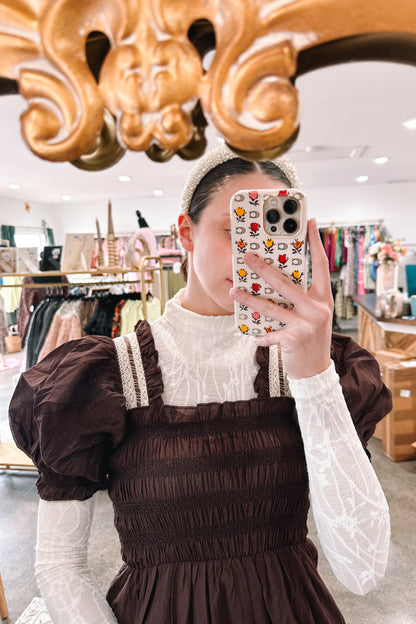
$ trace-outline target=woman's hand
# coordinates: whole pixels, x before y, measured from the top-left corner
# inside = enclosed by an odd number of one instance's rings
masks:
[[[330,354],[332,327],[333,302],[327,256],[322,245],[315,219],[309,219],[308,224],[308,240],[311,253],[313,275],[312,284],[309,290],[305,292],[279,271],[264,262],[254,254],[246,253],[244,259],[248,267],[262,277],[265,281],[285,298],[294,304],[294,308],[289,310],[236,288],[231,289],[230,294],[235,300],[286,325],[282,330],[270,333],[256,340],[260,346],[266,346],[280,343],[285,371],[290,378],[302,378],[314,376],[326,370],[330,364]]]

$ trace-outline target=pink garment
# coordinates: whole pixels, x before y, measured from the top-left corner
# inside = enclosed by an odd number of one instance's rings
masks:
[[[362,229],[359,236],[358,249],[358,265],[357,288],[357,295],[360,296],[366,294],[364,282],[364,233]]]
[[[329,264],[329,268],[330,272],[335,272],[336,270],[335,260],[336,250],[336,245],[338,233],[338,231],[335,227],[331,232],[330,237],[330,249]]]
[[[80,318],[80,309],[81,301],[65,302],[58,310],[54,316],[43,346],[39,354],[38,362],[42,360],[47,355],[57,347],[66,342],[75,339],[81,338],[83,335]]]

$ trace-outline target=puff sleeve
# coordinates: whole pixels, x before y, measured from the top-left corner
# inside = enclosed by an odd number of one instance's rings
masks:
[[[93,495],[96,491],[107,487],[108,462],[112,451],[123,439],[125,431],[125,402],[115,350],[112,339],[101,336],[89,336],[68,342],[57,348],[38,364],[21,375],[10,404],[9,411],[10,425],[16,444],[32,458],[40,473],[37,485],[40,497],[46,500],[85,500]]]
[[[381,377],[378,363],[370,353],[349,337],[334,333],[332,339],[331,356],[342,387],[343,394],[356,430],[362,444],[368,455],[367,442],[372,437],[377,423],[385,417],[392,409],[392,400],[391,393],[384,384]]]

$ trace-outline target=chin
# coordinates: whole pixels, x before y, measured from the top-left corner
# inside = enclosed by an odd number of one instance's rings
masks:
[[[228,315],[234,314],[234,299],[233,301],[230,297],[230,300],[226,302],[225,301],[223,307],[225,315],[226,314],[230,314]]]

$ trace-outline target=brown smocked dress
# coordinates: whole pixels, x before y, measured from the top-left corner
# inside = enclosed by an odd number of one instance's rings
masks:
[[[141,351],[145,385],[140,380],[131,348],[131,336],[125,340],[125,357],[130,360],[136,397],[127,406],[113,340],[103,337],[89,337],[63,345],[22,376],[11,404],[10,416],[16,442],[32,456],[40,471],[38,486],[40,496],[48,500],[86,499],[99,489],[107,488],[114,505],[116,527],[119,532],[124,563],[106,596],[120,624],[343,624],[344,620],[317,571],[317,554],[314,545],[307,539],[308,481],[301,436],[297,424],[294,400],[288,396],[269,397],[268,349],[259,348],[256,355],[260,368],[254,385],[259,398],[247,401],[203,404],[193,407],[173,407],[162,403],[163,384],[150,326],[143,321],[135,328]],[[378,368],[371,356],[348,338],[334,335],[332,354],[357,431],[365,445],[377,422],[390,409],[390,396],[380,380]]]

